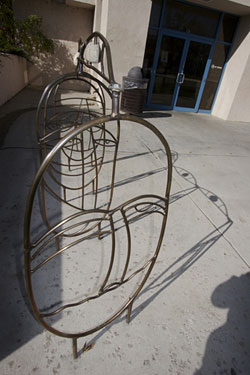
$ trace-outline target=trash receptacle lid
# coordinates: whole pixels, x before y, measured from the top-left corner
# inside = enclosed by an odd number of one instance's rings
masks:
[[[128,73],[128,77],[138,79],[143,79],[142,68],[138,66],[135,66],[130,69]]]

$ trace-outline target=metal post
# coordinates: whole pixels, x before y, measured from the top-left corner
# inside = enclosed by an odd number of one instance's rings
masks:
[[[109,88],[112,93],[112,111],[111,116],[114,117],[118,115],[119,113],[120,96],[120,92],[122,91],[121,85],[118,83],[113,82],[113,83],[110,84]]]
[[[72,340],[73,348],[73,355],[74,359],[77,359],[77,338],[74,337]]]

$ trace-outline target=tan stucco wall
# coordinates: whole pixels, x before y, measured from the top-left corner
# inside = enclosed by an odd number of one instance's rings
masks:
[[[101,31],[106,37],[110,43],[116,80],[120,83],[122,82],[122,76],[127,75],[129,69],[134,66],[142,66],[145,48],[148,27],[152,2],[151,0],[104,0],[101,2],[97,0],[96,16],[95,23],[95,31]],[[98,11],[98,5],[102,7],[101,16]]]
[[[0,88],[1,86],[0,93],[0,106],[6,102],[10,99],[26,86],[28,82],[27,65],[26,61],[23,57],[7,54],[0,54]]]
[[[236,35],[230,58],[227,64],[223,78],[218,93],[212,114],[223,119],[238,121],[250,121],[250,57],[249,53],[250,49],[250,16],[245,16],[241,18]]]
[[[48,37],[54,40],[55,46],[54,55],[41,57],[34,65],[29,64],[28,68],[28,72],[30,84],[37,86],[44,86],[60,74],[71,72],[75,70],[72,58],[77,51],[77,42],[80,37],[84,40],[92,32],[94,8],[92,9],[80,7],[69,6],[57,3],[52,0],[14,0],[13,4],[14,12],[16,17],[22,19],[31,14],[35,14],[43,17],[43,31]]]
[[[243,121],[250,122],[250,56],[249,56],[242,76],[232,105],[229,112],[228,119],[234,121]]]
[[[102,6],[103,0],[95,0],[95,7],[94,16],[93,27],[93,31],[97,31],[101,32],[102,13]]]

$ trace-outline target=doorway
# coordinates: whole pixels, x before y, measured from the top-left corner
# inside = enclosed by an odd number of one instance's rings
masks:
[[[225,65],[229,57],[235,30],[240,17],[218,10],[193,4],[184,0],[152,0],[152,6],[147,39],[144,57],[143,68],[144,77],[149,80],[146,109],[173,109],[183,111],[210,113],[216,98],[216,94],[223,75]]]
[[[211,44],[198,38],[185,37],[172,33],[162,32],[160,36],[160,41],[158,51],[156,51],[155,62],[154,66],[151,72],[151,76],[148,99],[148,106],[153,107],[179,110],[196,112],[198,110],[208,71],[208,67],[211,60]]]

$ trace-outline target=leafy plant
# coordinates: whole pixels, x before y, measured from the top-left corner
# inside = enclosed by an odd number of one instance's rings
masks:
[[[53,51],[53,41],[45,36],[42,31],[42,17],[35,15],[28,16],[26,20],[22,21],[15,18],[11,0],[0,0],[0,52],[5,53],[9,53],[19,55],[25,57],[27,60],[32,61],[32,57],[39,57],[41,53],[47,52],[52,53]]]

